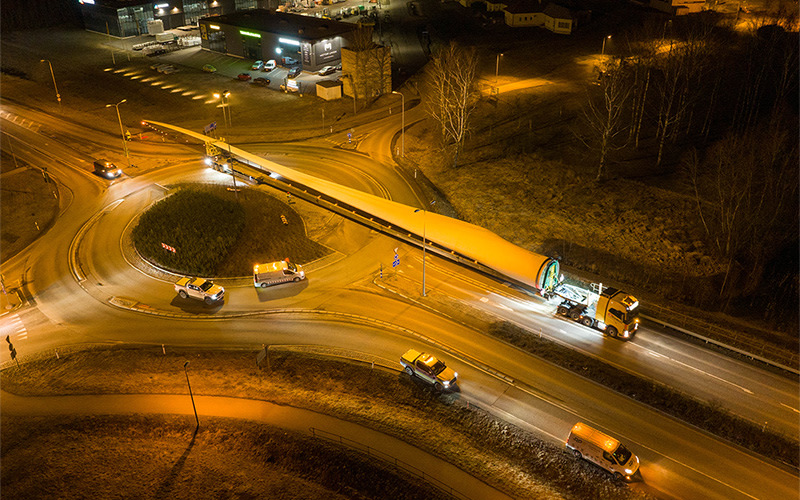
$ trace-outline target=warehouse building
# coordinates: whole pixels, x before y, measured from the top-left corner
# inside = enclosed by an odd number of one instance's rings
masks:
[[[315,71],[326,65],[337,65],[341,60],[341,48],[347,45],[346,35],[354,30],[358,26],[333,20],[260,9],[254,9],[230,14],[201,18],[199,22],[202,49],[238,57],[255,60],[264,60],[290,58],[298,60],[305,71]]]
[[[78,0],[84,25],[87,30],[103,33],[122,38],[149,34],[148,23],[160,20],[164,30],[168,30],[189,25],[195,25],[201,17],[224,14],[260,8],[269,9],[276,9],[279,0],[114,0]]]

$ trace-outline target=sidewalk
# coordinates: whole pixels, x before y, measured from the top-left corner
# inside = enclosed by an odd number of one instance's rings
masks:
[[[460,493],[460,498],[481,499],[507,499],[511,498],[454,466],[417,448],[395,438],[354,423],[311,411],[254,400],[211,396],[194,396],[202,432],[203,417],[208,416],[244,419],[305,433],[312,428],[337,435],[416,467]],[[64,414],[80,415],[99,414],[170,414],[193,415],[191,400],[185,395],[101,395],[79,396],[23,397],[0,391],[0,405],[3,415],[26,416],[48,416]]]

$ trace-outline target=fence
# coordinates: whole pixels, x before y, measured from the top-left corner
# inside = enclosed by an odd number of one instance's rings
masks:
[[[427,473],[390,455],[358,442],[349,439],[342,436],[311,427],[310,431],[313,437],[326,440],[343,445],[366,454],[370,457],[374,457],[411,475],[419,478],[431,485],[440,491],[457,499],[471,500],[469,497],[461,493]]]

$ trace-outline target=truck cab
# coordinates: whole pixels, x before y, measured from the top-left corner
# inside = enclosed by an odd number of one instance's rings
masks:
[[[558,297],[562,300],[557,309],[557,313],[568,317],[586,326],[603,331],[611,337],[627,340],[632,339],[639,327],[638,307],[639,303],[637,299],[631,295],[612,287],[605,287],[601,284],[591,284],[591,290],[572,285],[561,283],[552,290],[551,295]]]

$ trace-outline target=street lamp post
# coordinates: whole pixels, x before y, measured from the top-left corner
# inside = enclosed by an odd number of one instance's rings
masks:
[[[610,39],[612,36],[613,35],[609,35],[605,37],[604,37],[602,46],[601,55],[604,55],[604,50],[606,42],[606,40]]]
[[[495,82],[495,86],[497,85],[499,74],[499,63],[500,59],[504,54],[502,53],[498,53],[496,57],[496,69]]]
[[[61,107],[61,98],[57,88],[56,82],[51,62],[49,60],[45,59],[41,59],[40,62],[47,62],[49,66],[54,85],[57,101],[59,103],[59,107]]]
[[[195,434],[199,428],[199,419],[197,413],[195,404],[192,393],[188,375],[188,369],[189,361],[185,361],[184,368],[185,372],[187,381],[187,385],[189,389],[190,396],[192,403],[194,412],[196,419],[196,425]]]
[[[123,145],[124,154],[125,154],[128,167],[130,168],[131,164],[128,150],[127,143],[124,132],[119,109],[119,105],[126,102],[126,99],[124,99],[119,102],[115,104],[107,104],[106,107],[115,107],[117,113]]]
[[[213,94],[215,98],[220,99],[223,110],[223,118],[225,122],[226,127],[232,127],[232,118],[230,113],[229,104],[229,100],[230,92],[227,90],[225,90],[220,93],[215,93]],[[227,116],[226,113],[226,108],[227,110]]]
[[[422,210],[423,214],[423,240],[422,244],[423,252],[422,275],[422,296],[425,297],[426,295],[425,267],[426,259],[426,211],[423,207],[423,209],[416,209],[414,212],[416,213]],[[433,200],[429,204],[431,207],[436,202]]]
[[[405,157],[404,156],[404,127],[405,129],[404,122],[404,94],[396,91],[392,91],[393,94],[397,94],[401,96],[401,152],[401,156]]]

